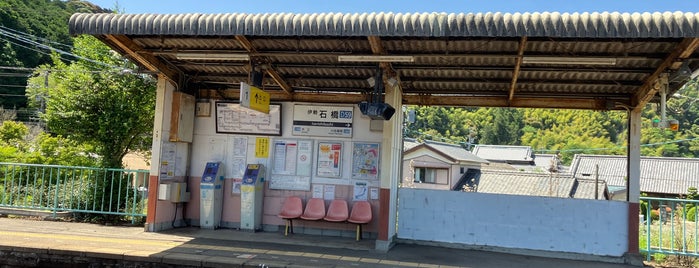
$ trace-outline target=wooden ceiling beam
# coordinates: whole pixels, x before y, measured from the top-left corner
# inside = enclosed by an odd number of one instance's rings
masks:
[[[275,69],[270,65],[267,69],[265,69],[266,73],[283,89],[285,93],[292,97],[293,93],[293,89]],[[253,45],[248,38],[242,35],[236,35],[235,38],[239,43],[248,53],[253,54],[258,53],[256,49]]]
[[[294,101],[304,102],[321,103],[358,103],[367,99],[366,95],[359,93],[331,93],[325,92],[321,93],[311,92],[295,92],[293,96],[290,95],[282,91],[267,91],[270,93],[270,97],[273,102]],[[209,90],[200,90],[200,95],[215,99],[221,99],[238,100],[240,92],[239,89],[217,90],[207,89]]]
[[[164,63],[160,61],[157,57],[149,53],[142,53],[146,50],[126,36],[124,35],[105,35],[104,38],[107,44],[111,44],[114,49],[122,51],[130,58],[150,71],[159,73],[175,85],[179,85],[179,76],[177,71],[170,68]]]
[[[376,36],[367,36],[368,41],[372,50],[372,53],[376,55],[382,55],[386,54],[386,51],[382,44],[380,37]],[[396,74],[391,63],[389,62],[380,62],[379,65],[384,72],[384,78],[386,79],[390,77],[394,77]]]
[[[523,58],[525,46],[526,46],[527,37],[523,35],[520,41],[518,52],[518,57],[517,55],[515,66],[512,77],[512,80],[510,84],[510,88],[509,92],[508,103],[512,101],[514,97],[514,94],[516,90],[517,82]]]
[[[410,105],[447,106],[476,107],[505,107],[528,108],[547,108],[570,109],[601,110],[605,110],[609,109],[607,100],[596,98],[527,97],[515,97],[510,102],[507,96],[501,96],[479,97],[475,98],[470,96],[448,96],[413,94],[402,94],[403,104]],[[362,93],[339,93],[325,92],[321,93],[313,92],[295,92],[293,98],[287,94],[281,91],[270,91],[272,101],[280,102],[285,101],[293,101],[323,103],[357,103],[366,100],[366,95]],[[218,90],[207,89],[209,90],[200,90],[199,95],[214,99],[237,99],[240,93],[238,89]],[[622,101],[614,100],[618,103],[629,104]]]
[[[663,61],[655,70],[654,72],[645,78],[643,84],[631,100],[631,105],[635,111],[639,111],[643,109],[646,104],[657,94],[659,87],[654,86],[659,76],[667,70],[676,70],[681,65],[681,61],[691,56],[699,46],[699,38],[685,38],[675,48]]]

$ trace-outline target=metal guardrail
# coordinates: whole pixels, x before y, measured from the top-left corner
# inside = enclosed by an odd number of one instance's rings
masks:
[[[652,255],[656,253],[671,255],[699,257],[699,217],[697,217],[697,210],[699,210],[699,200],[657,198],[647,197],[641,197],[641,209],[643,214],[641,219],[640,228],[639,243],[640,251],[646,253],[647,260],[650,260]]]
[[[47,211],[52,212],[54,217],[59,212],[118,215],[130,219],[132,223],[146,216],[148,181],[149,170],[110,169],[87,167],[10,163],[0,162],[0,207],[16,209]]]

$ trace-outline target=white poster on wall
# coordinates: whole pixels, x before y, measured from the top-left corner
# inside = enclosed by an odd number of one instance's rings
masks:
[[[227,150],[227,162],[223,165],[226,170],[226,177],[238,179],[242,179],[246,167],[247,161],[247,154],[248,146],[247,141],[248,141],[247,137],[241,136],[234,136],[229,138],[229,147]]]
[[[176,144],[169,142],[163,142],[161,146],[160,171],[160,179],[163,180],[172,179],[175,175],[176,153]]]
[[[335,185],[325,185],[324,188],[324,194],[323,198],[326,200],[331,200],[335,199]]]
[[[313,185],[312,192],[312,197],[315,198],[323,198],[323,192],[324,188],[323,185],[315,184],[317,185]]]
[[[297,154],[298,152],[297,167],[296,174],[300,176],[306,176],[310,177],[312,173],[312,157],[313,150],[312,146],[313,142],[309,140],[298,140]]]

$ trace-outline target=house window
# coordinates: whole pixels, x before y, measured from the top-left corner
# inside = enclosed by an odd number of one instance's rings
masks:
[[[448,169],[438,169],[434,168],[416,167],[414,174],[414,182],[419,183],[445,184],[449,183],[448,182]]]
[[[460,174],[464,174],[466,169],[464,168],[466,167],[460,167]]]

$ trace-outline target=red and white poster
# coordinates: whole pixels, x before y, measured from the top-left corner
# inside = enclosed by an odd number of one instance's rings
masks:
[[[327,177],[336,178],[341,176],[342,154],[342,142],[319,142],[318,145],[317,170],[317,176],[322,177]]]

